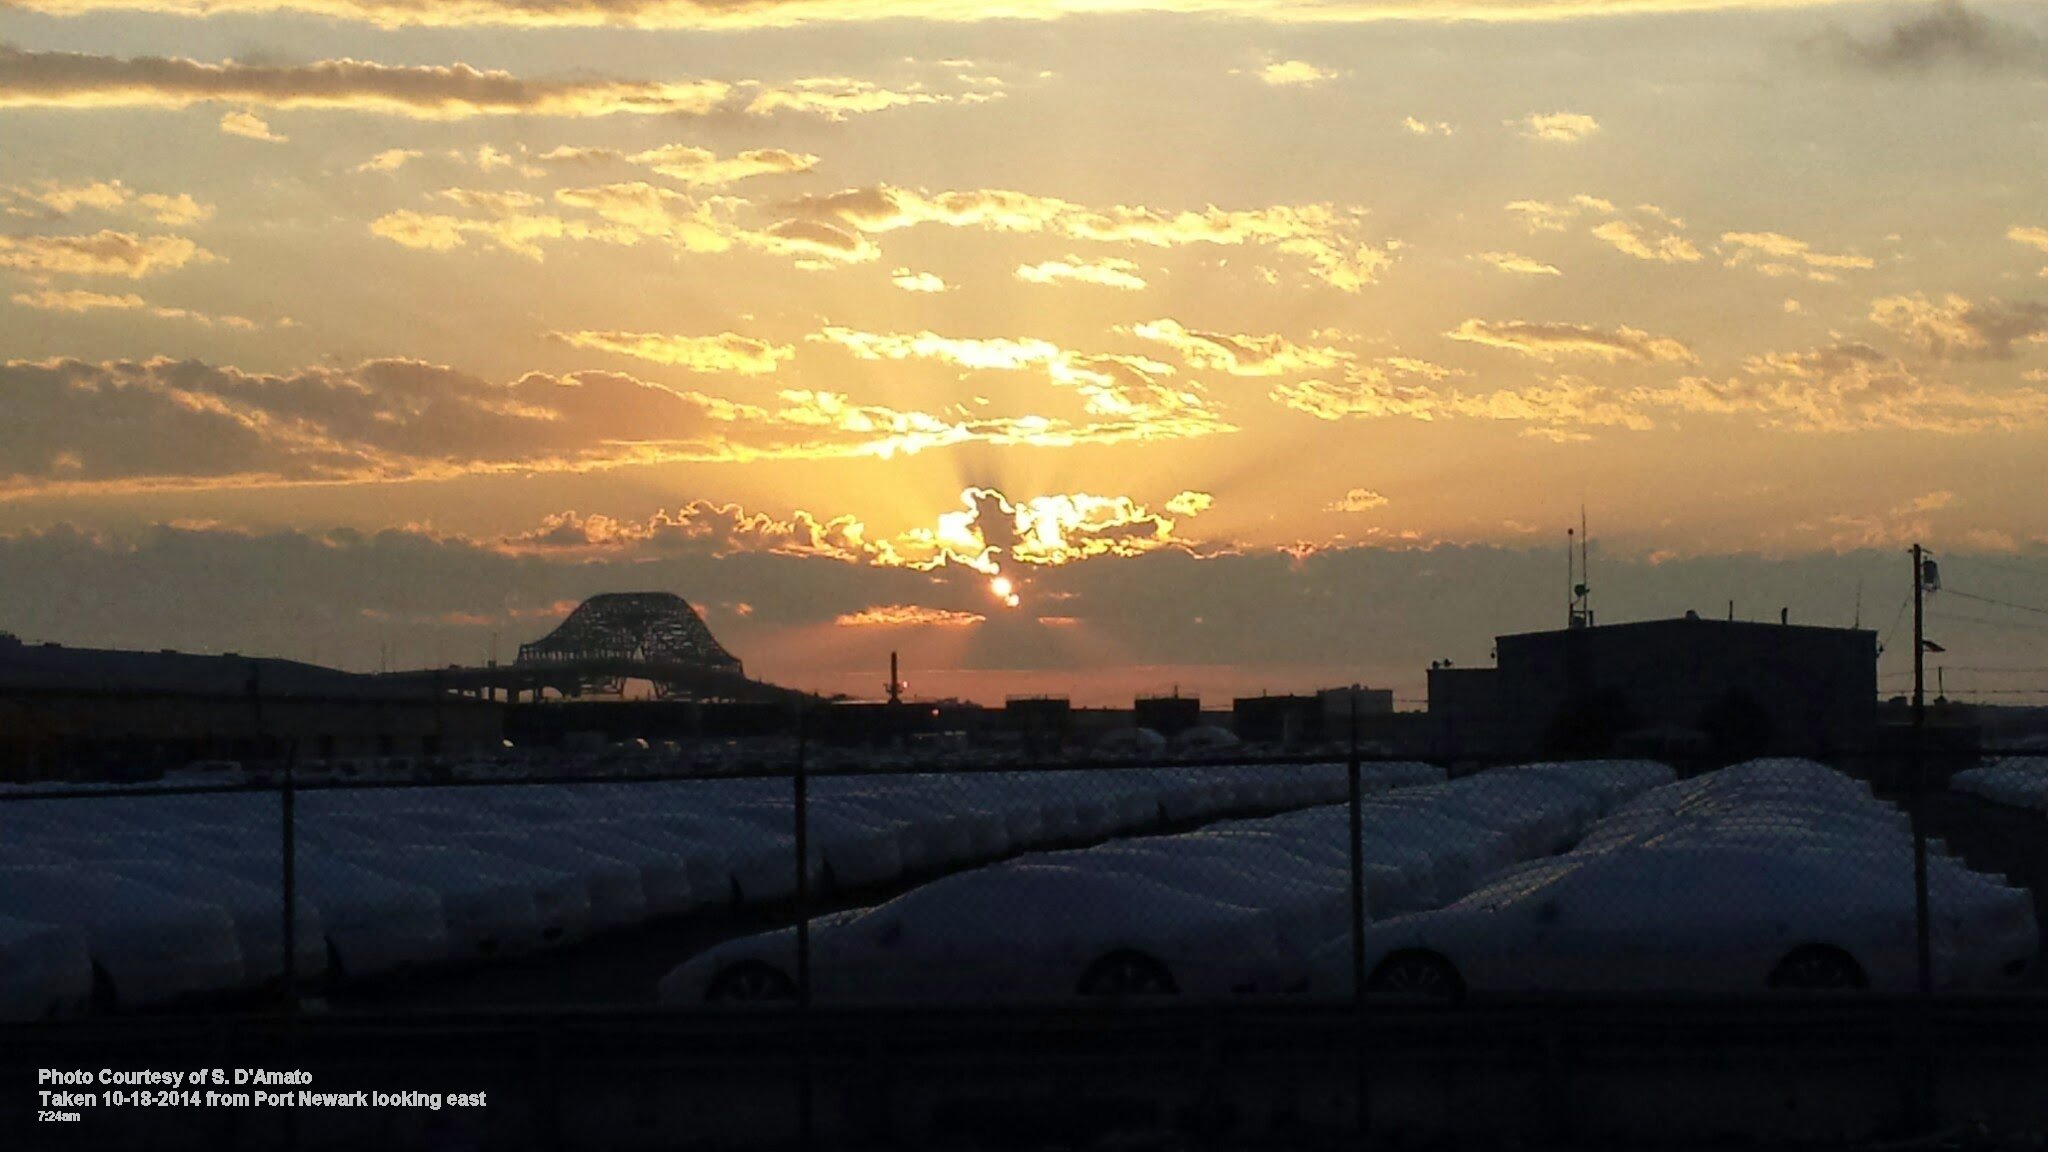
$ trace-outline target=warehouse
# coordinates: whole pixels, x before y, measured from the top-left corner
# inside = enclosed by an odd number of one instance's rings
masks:
[[[1497,667],[1489,669],[1434,667],[1429,670],[1429,727],[1434,746],[1458,755],[1597,755],[1629,750],[1665,754],[1691,752],[1723,760],[1770,754],[1822,755],[1872,746],[1876,719],[1876,633],[1866,630],[1702,618],[1692,612],[1681,618],[1505,635],[1496,639]]]
[[[201,760],[278,761],[295,752],[301,760],[454,754],[500,745],[503,706],[284,659],[69,647],[53,643],[30,644],[0,633],[0,780],[150,778],[164,770]]]

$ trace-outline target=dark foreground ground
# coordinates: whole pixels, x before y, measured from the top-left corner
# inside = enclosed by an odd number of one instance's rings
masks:
[[[1355,1148],[1362,1127],[1377,1146],[1407,1148],[2035,1147],[2048,1126],[2048,998],[1944,1003],[1928,1018],[1909,1003],[1857,999],[1793,1002],[1476,1003],[1461,1009],[1136,1010],[1010,1014],[609,1012],[305,1018],[290,1028],[275,1018],[145,1019],[13,1029],[0,1049],[0,1148],[303,1149],[767,1149],[803,1147],[807,1096],[811,1147],[865,1149]],[[75,1123],[37,1120],[37,1068],[268,1068],[309,1073],[311,1091],[485,1092],[481,1108],[84,1107]]]

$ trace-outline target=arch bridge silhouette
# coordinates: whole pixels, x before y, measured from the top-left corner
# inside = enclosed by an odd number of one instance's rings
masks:
[[[515,662],[478,668],[457,666],[386,674],[386,680],[489,699],[540,700],[550,691],[563,698],[622,695],[628,680],[651,683],[656,699],[678,699],[795,702],[810,699],[810,694],[747,678],[741,661],[718,642],[695,609],[679,595],[663,592],[604,593],[584,601],[547,636],[521,646]]]

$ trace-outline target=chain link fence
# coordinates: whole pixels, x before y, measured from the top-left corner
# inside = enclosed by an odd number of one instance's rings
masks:
[[[1891,753],[1680,766],[1648,759],[1438,764],[1401,760],[1351,744],[1335,756],[1252,757],[1225,749],[1174,761],[1147,747],[1088,762],[928,764],[903,756],[821,756],[798,740],[713,764],[655,755],[558,774],[561,763],[470,764],[433,783],[285,767],[267,782],[9,788],[0,794],[0,1017],[80,1033],[133,1018],[429,1019],[454,1013],[607,1011],[744,1035],[785,1037],[783,1099],[758,1105],[792,1141],[817,1140],[813,1075],[846,1011],[921,1020],[994,1013],[1111,1028],[1185,1012],[1301,1021],[1300,1036],[1354,1024],[1349,1106],[1331,1105],[1333,1124],[1368,1125],[1365,1032],[1391,1020],[1449,1036],[1464,1016],[1534,1004],[1589,1011],[1619,1003],[1725,1006],[1783,1021],[1831,1004],[1882,1004],[1926,1048],[1933,1005],[1948,1001],[2028,1003],[2039,982],[2039,894],[2048,888],[2048,759],[1948,752],[1938,765]],[[705,1100],[701,1123],[747,1125],[733,1098]],[[1927,1078],[1907,1076],[1908,1096],[1935,1108]]]

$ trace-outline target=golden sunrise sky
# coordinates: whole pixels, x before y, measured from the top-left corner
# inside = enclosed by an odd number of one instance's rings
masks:
[[[1955,590],[1934,615],[1958,687],[2014,703],[2048,699],[2048,339],[2048,18],[2038,4],[1320,0],[7,0],[0,15],[0,626],[35,640],[271,652],[359,668],[507,658],[591,592],[659,588],[687,596],[754,674],[797,686],[873,695],[898,647],[917,695],[1060,691],[1096,703],[1176,686],[1215,697],[1365,679],[1418,704],[1429,659],[1484,663],[1491,635],[1562,622],[1564,529],[1589,507],[1601,618],[1723,612],[1888,629],[1906,589],[1906,544],[1933,545]],[[1894,689],[1905,644],[1880,667]]]

